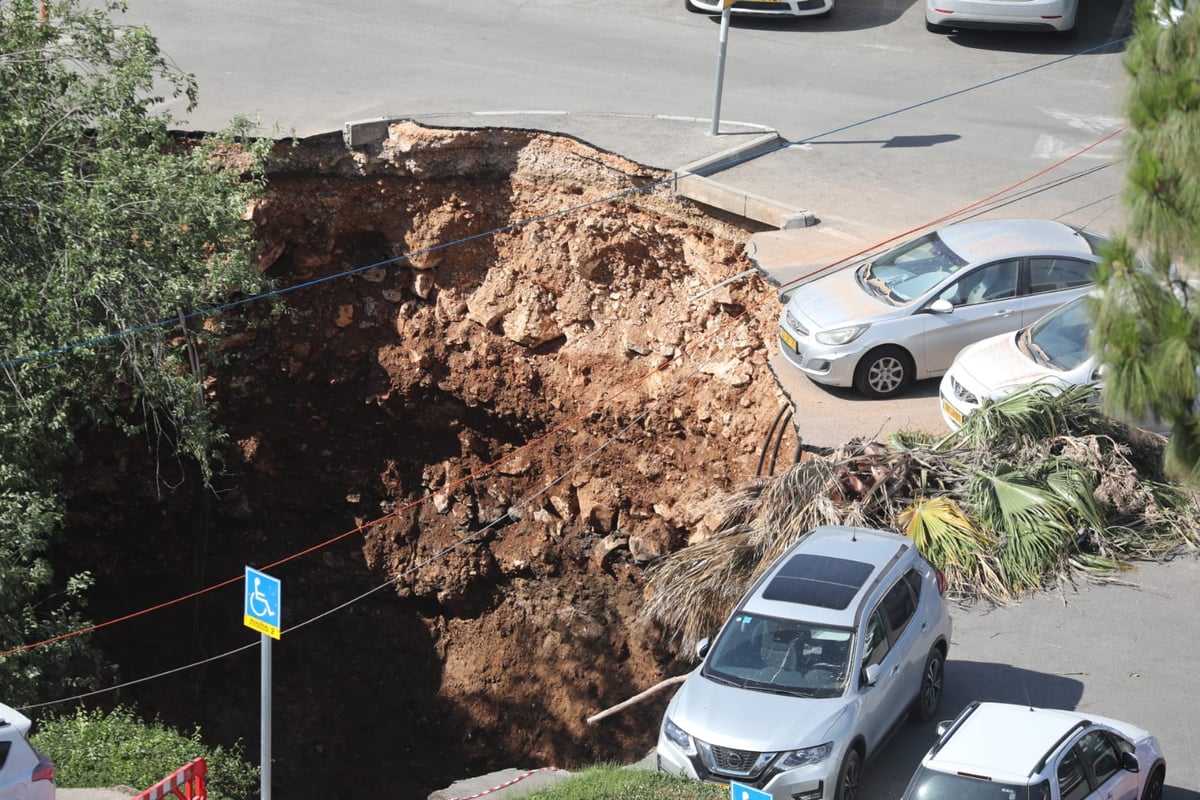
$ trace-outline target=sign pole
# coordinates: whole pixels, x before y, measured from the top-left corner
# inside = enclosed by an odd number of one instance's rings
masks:
[[[731,7],[734,0],[724,0],[721,18],[719,37],[718,57],[714,93],[712,117],[710,131],[710,135],[716,136],[718,132],[724,70],[731,11]]]
[[[261,800],[271,800],[271,724],[272,712],[271,689],[272,679],[271,640],[281,638],[281,604],[282,596],[281,581],[263,572],[246,566],[245,571],[244,609],[243,621],[246,626],[260,633],[260,690],[261,694],[260,713],[260,754]]]
[[[261,800],[271,800],[271,739],[272,701],[271,690],[272,680],[271,637],[265,633],[260,635],[261,641],[261,698],[260,719]]]

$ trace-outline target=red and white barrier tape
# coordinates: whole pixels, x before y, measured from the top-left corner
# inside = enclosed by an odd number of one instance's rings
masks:
[[[550,772],[557,771],[557,767],[552,766],[529,770],[504,783],[469,796],[451,798],[451,800],[472,800],[515,784],[536,773],[546,771]]]

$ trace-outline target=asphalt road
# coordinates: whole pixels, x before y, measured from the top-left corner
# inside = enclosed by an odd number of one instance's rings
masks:
[[[776,130],[784,146],[764,157],[728,162],[717,177],[729,186],[811,211],[818,223],[803,229],[758,232],[752,244],[782,282],[938,220],[976,216],[1045,216],[1112,232],[1122,225],[1121,97],[1126,82],[1118,42],[1128,34],[1131,0],[1096,0],[1088,4],[1074,38],[998,33],[928,34],[919,0],[841,0],[829,19],[733,22],[727,41],[717,136],[708,135],[714,113],[719,24],[711,17],[687,13],[679,0],[525,0],[500,4],[484,0],[349,0],[336,4],[304,0],[132,0],[128,20],[148,23],[174,64],[198,77],[201,102],[191,113],[174,101],[164,105],[195,129],[219,129],[235,115],[258,116],[264,129],[307,135],[339,130],[346,122],[379,117],[411,117],[430,124],[509,125],[563,131],[649,165],[670,169],[734,147],[745,132]],[[811,444],[826,446],[907,427],[941,430],[932,381],[892,404],[871,403],[848,392],[822,389],[784,368],[777,371],[797,406],[800,434]]]

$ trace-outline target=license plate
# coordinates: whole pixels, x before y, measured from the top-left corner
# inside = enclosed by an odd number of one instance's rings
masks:
[[[944,413],[958,425],[962,425],[963,415],[944,398],[943,397],[941,402]]]
[[[792,350],[799,353],[798,349],[796,339],[785,329],[781,327],[779,330],[780,339]]]

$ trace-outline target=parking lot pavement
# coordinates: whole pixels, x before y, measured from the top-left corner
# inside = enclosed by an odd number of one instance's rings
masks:
[[[949,429],[941,418],[938,401],[939,379],[918,381],[899,397],[883,400],[869,399],[851,388],[826,387],[815,383],[793,366],[780,353],[773,343],[769,365],[781,390],[786,394],[794,410],[793,425],[797,435],[805,445],[817,448],[834,448],[860,436],[879,442],[896,431],[923,431],[939,436],[949,434]]]
[[[1200,726],[1200,692],[1196,692],[1196,666],[1200,661],[1200,559],[1184,557],[1162,564],[1143,564],[1121,576],[1122,584],[1080,585],[1038,595],[1000,608],[978,605],[954,608],[955,629],[946,669],[946,687],[939,718],[951,718],[971,700],[991,700],[1079,710],[1124,720],[1156,734],[1168,759],[1165,796],[1168,800],[1200,800]],[[926,724],[907,723],[868,768],[862,788],[863,796],[877,800],[898,799],[916,766],[935,738],[936,721]]]

